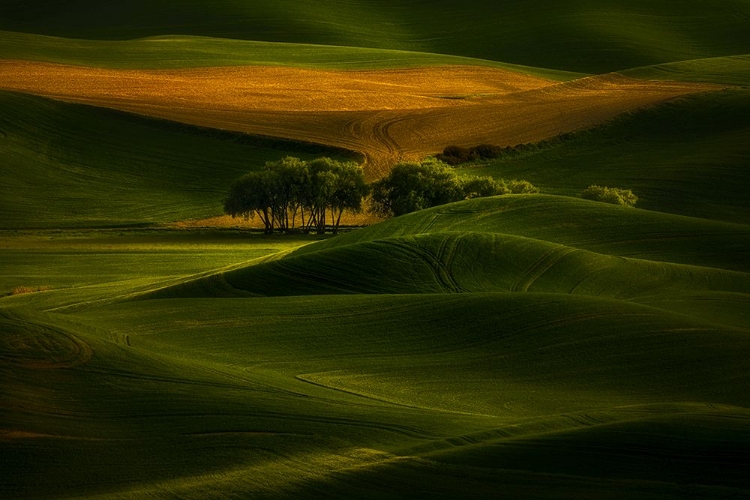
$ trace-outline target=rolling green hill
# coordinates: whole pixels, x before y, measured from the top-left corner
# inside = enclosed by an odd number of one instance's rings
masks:
[[[750,270],[748,256],[750,241],[750,226],[725,223],[611,205],[568,197],[545,195],[506,195],[501,197],[480,198],[415,212],[309,247],[298,250],[295,255],[315,252],[325,248],[342,248],[352,244],[418,234],[450,232],[477,232],[507,234],[540,240],[603,254],[649,260],[670,262],[746,272]]]
[[[475,58],[400,50],[291,43],[253,41],[180,35],[166,35],[130,40],[91,40],[71,39],[24,33],[0,31],[0,59],[13,59],[119,69],[176,69],[185,68],[254,65],[275,66],[292,66],[319,69],[373,69],[449,65],[466,65],[499,67],[560,81],[570,80],[585,75],[578,73],[518,65]]]
[[[658,297],[676,298],[701,293],[703,297],[750,294],[750,274],[710,268],[632,259],[594,253],[552,243],[504,234],[478,233],[466,231],[383,239],[284,258],[207,277],[147,294],[148,297],[285,296],[351,294],[522,292],[574,294],[648,303]],[[310,252],[317,246],[312,246],[302,250]],[[689,314],[693,311],[677,308]],[[738,309],[747,304],[738,304]]]
[[[111,498],[236,496],[334,498],[433,498],[437,495],[495,498],[499,492],[518,498],[606,496],[612,498],[727,498],[747,496],[748,386],[750,278],[746,272],[750,233],[747,226],[695,219],[554,196],[520,195],[466,201],[419,212],[294,250],[309,239],[166,231],[33,231],[0,234],[1,286],[49,283],[50,291],[0,297],[0,395],[5,402],[0,417],[0,495],[12,498]],[[655,260],[622,259],[627,254]]]
[[[17,307],[3,311],[4,346],[2,390],[6,402],[2,492],[19,498],[62,495],[165,496],[202,497],[206,492],[280,498],[295,495],[351,497],[361,491],[370,496],[432,498],[434,483],[453,496],[469,486],[474,496],[492,498],[499,489],[524,498],[547,497],[562,486],[568,495],[584,495],[609,487],[627,497],[695,494],[746,493],[742,470],[748,456],[741,444],[748,432],[747,403],[747,358],[750,348],[746,331],[720,327],[647,307],[609,300],[532,293],[526,294],[486,294],[153,300],[92,307],[71,315],[23,314]],[[676,458],[657,473],[643,466],[651,452],[662,451]],[[731,467],[722,467],[705,449],[729,453],[725,441],[735,442]],[[615,462],[591,467],[586,450],[596,442],[599,455]],[[704,473],[696,475],[694,458],[702,455]],[[543,486],[537,483],[529,474],[549,474]],[[397,481],[373,481],[397,471]],[[568,457],[568,467],[550,458]]]
[[[731,0],[719,3],[696,0],[661,3],[645,0],[610,0],[605,4],[592,0],[543,1],[531,4],[517,0],[498,3],[484,0],[471,0],[460,5],[444,0],[430,2],[376,1],[372,0],[317,2],[306,0],[223,0],[218,2],[161,0],[157,1],[132,0],[106,5],[89,0],[60,3],[11,0],[0,6],[0,29],[76,38],[129,39],[160,35],[197,35],[263,41],[385,48],[452,54],[527,65],[592,73],[598,73],[672,61],[750,53],[749,6],[745,0]]]
[[[0,228],[6,229],[128,225],[140,225],[219,215],[226,191],[233,180],[249,170],[259,168],[265,163],[290,154],[310,158],[323,155],[341,155],[347,153],[319,146],[205,130],[106,110],[9,93],[0,93],[0,154],[2,158],[4,182],[0,186]]]
[[[746,87],[750,86],[750,55],[739,55],[735,56],[708,58],[675,62],[630,69],[621,73],[638,78],[658,79],[728,84]]]
[[[591,184],[631,189],[640,197],[638,207],[670,213],[742,223],[750,222],[750,199],[747,195],[747,187],[750,183],[750,93],[742,88],[685,97],[619,117],[607,124],[574,135],[549,147],[517,157],[507,158],[474,168],[462,169],[465,174],[527,179],[545,191],[574,197]],[[744,74],[750,66],[745,58],[732,71],[736,81],[748,82]],[[714,79],[705,73],[687,71],[684,75],[686,79],[699,75]]]
[[[165,222],[218,215],[229,183],[244,172],[286,155],[352,157],[348,152],[307,144],[210,130],[19,94],[0,94],[0,499],[340,498],[689,499],[750,499],[750,207],[746,193],[750,184],[750,4],[747,0],[658,2],[651,0],[482,1],[308,0],[128,0],[123,2],[8,0],[0,2],[0,57],[112,68],[170,68],[268,64],[340,69],[469,64],[494,65],[559,80],[617,70],[638,78],[709,82],[733,88],[676,99],[552,141],[517,156],[460,169],[461,174],[529,179],[545,193],[474,199],[424,210],[335,236],[266,235],[233,229],[176,230],[159,227]],[[632,188],[641,199],[635,209],[582,200],[576,195],[590,183]]]

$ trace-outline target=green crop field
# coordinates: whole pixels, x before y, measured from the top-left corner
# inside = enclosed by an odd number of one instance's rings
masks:
[[[0,4],[0,61],[33,61],[110,69],[175,69],[238,66],[288,66],[310,71],[415,69],[449,66],[496,68],[550,80],[536,90],[468,96],[453,104],[475,110],[478,131],[492,99],[536,105],[535,95],[553,96],[538,108],[554,118],[558,81],[574,91],[597,125],[550,138],[495,159],[456,166],[457,175],[529,180],[542,192],[462,200],[332,234],[262,234],[230,219],[217,224],[232,180],[285,156],[364,161],[357,153],[308,142],[242,134],[0,90],[0,478],[0,499],[318,498],[360,499],[731,499],[750,498],[750,133],[750,1],[576,0],[529,2],[235,0],[122,2],[7,0]],[[664,82],[698,82],[694,92],[610,117],[585,92]],[[634,208],[581,199],[581,191],[593,184],[633,190],[640,199]],[[336,118],[359,110],[323,109],[319,113],[346,132],[368,133],[361,122]],[[264,89],[271,101],[291,92],[281,81]],[[431,96],[430,85],[420,82],[410,92]],[[350,82],[340,92],[363,92]],[[293,116],[310,110],[278,111]]]
[[[609,0],[605,3],[594,0],[538,1],[531,6],[523,0],[504,1],[500,4],[486,0],[468,0],[458,5],[450,0],[428,1],[372,0],[315,2],[311,0],[223,0],[208,3],[200,0],[133,0],[104,5],[92,0],[77,0],[63,3],[34,0],[7,0],[0,9],[0,29],[73,38],[100,39],[131,39],[151,36],[180,34],[263,41],[385,48],[460,55],[533,66],[584,72],[603,72],[674,61],[750,53],[750,33],[747,29],[750,7],[746,0],[659,2],[651,0]]]
[[[160,223],[189,218],[200,218],[216,215],[231,181],[248,171],[260,168],[266,162],[288,155],[312,158],[323,155],[345,157],[354,157],[346,152],[313,145],[199,129],[86,106],[67,104],[31,96],[0,92],[0,151],[4,159],[3,169],[6,179],[0,187],[0,208],[3,214],[0,229],[122,226]]]
[[[498,177],[527,179],[547,192],[575,196],[591,184],[628,187],[643,198],[640,207],[665,212],[742,223],[750,222],[750,200],[746,189],[750,180],[750,92],[741,88],[683,98],[617,118],[609,123],[523,155],[461,169],[464,175],[494,175]]]

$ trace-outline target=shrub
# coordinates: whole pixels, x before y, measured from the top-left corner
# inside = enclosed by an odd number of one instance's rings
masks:
[[[485,144],[481,144],[475,147],[469,149],[470,155],[474,155],[474,159],[488,160],[495,159],[502,155],[504,149],[495,145]]]
[[[601,202],[630,207],[634,207],[639,198],[629,189],[611,188],[605,186],[591,185],[581,193],[581,198]]]
[[[468,149],[458,146],[447,146],[443,151],[443,153],[437,155],[436,158],[440,161],[449,165],[453,166],[470,161],[470,152]]]
[[[488,176],[486,177],[475,177],[463,181],[463,185],[464,197],[467,199],[508,194],[510,192],[504,180],[496,180],[493,178]]]
[[[539,189],[534,186],[533,184],[528,181],[522,180],[517,180],[513,179],[507,183],[508,190],[513,194],[534,194],[539,193]]]
[[[479,160],[491,160],[502,156],[505,150],[499,146],[488,144],[481,144],[474,147],[468,148],[452,145],[445,148],[442,153],[437,155],[437,159],[449,165],[454,166],[464,163]]]

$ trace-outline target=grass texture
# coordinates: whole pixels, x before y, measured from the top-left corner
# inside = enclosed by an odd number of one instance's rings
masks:
[[[750,183],[750,143],[746,140],[750,135],[750,91],[739,88],[684,97],[646,109],[625,114],[604,125],[579,133],[537,151],[475,167],[462,169],[465,175],[493,175],[498,177],[527,179],[546,192],[577,196],[588,186],[593,184],[632,189],[640,198],[637,206],[652,210],[739,223],[750,222],[750,207],[745,187]],[[736,79],[746,82],[741,72],[735,72]],[[699,74],[715,79],[705,73],[687,73],[686,78]]]
[[[529,8],[528,3],[517,0],[503,2],[501,6],[486,0],[471,0],[458,6],[449,0],[412,2],[363,0],[354,2],[338,0],[322,4],[309,0],[224,0],[217,2],[162,0],[157,1],[133,0],[105,5],[89,0],[79,0],[62,3],[9,0],[0,9],[0,29],[73,38],[102,39],[128,39],[165,35],[193,35],[261,41],[382,48],[449,54],[579,72],[598,73],[681,60],[744,54],[750,53],[750,33],[747,29],[750,7],[742,0],[709,3],[699,0],[659,3],[648,0],[610,0],[605,4],[592,0],[543,1]]]
[[[191,231],[152,227],[166,222],[217,215],[230,180],[281,156],[348,155],[344,151],[264,137],[244,136],[18,94],[0,93],[0,400],[0,497],[17,499],[304,498],[733,499],[750,497],[750,233],[748,201],[748,64],[750,7],[746,1],[682,2],[565,0],[537,2],[446,2],[255,0],[118,2],[6,0],[0,8],[0,57],[112,68],[174,68],[271,64],[322,69],[369,69],[504,62],[530,66],[500,66],[561,81],[585,74],[627,69],[630,77],[733,85],[731,89],[675,99],[633,112],[514,157],[461,169],[461,174],[527,178],[547,193],[468,200],[410,214],[331,238],[303,235],[268,236],[231,229]],[[590,183],[633,189],[641,200],[635,210],[575,198]]]
[[[626,258],[599,232],[600,248],[609,248],[610,255],[505,233],[495,217],[503,213],[519,227],[531,227],[536,210],[511,210],[507,203],[541,203],[564,215],[565,197],[522,196],[461,203],[400,218],[324,242],[219,233],[125,231],[30,232],[0,236],[4,288],[45,278],[52,290],[0,298],[2,426],[2,494],[12,498],[63,497],[110,498],[234,496],[336,498],[433,498],[437,491],[454,497],[469,489],[476,498],[493,498],[499,492],[521,498],[597,496],[617,490],[613,498],[728,497],[747,494],[748,370],[750,320],[745,315],[750,279],[745,272]],[[621,213],[634,244],[644,246],[638,210]],[[681,308],[674,303],[699,297],[724,304],[724,311]],[[437,214],[462,215],[467,231],[453,232],[448,219],[419,232]],[[597,228],[582,224],[565,232],[592,245]],[[680,230],[700,233],[700,224],[686,218]],[[741,239],[741,226],[724,225],[725,234]],[[275,291],[274,297],[241,296],[241,292]],[[653,466],[660,453],[670,457],[667,465]],[[458,284],[463,290],[445,290],[444,283]],[[656,214],[674,225],[678,217]],[[600,205],[581,201],[592,213]]]
[[[143,225],[217,215],[229,184],[244,173],[287,155],[292,155],[311,159],[322,155],[340,157],[344,152],[314,145],[193,128],[167,122],[137,117],[118,112],[9,93],[0,93],[0,152],[5,180],[0,187],[0,211],[3,215],[0,227],[6,229]]]

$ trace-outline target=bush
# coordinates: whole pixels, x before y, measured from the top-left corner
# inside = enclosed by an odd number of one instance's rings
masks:
[[[581,197],[585,199],[618,205],[632,207],[636,205],[638,198],[630,189],[610,188],[605,186],[591,185],[581,193]]]
[[[534,194],[539,193],[539,189],[534,186],[533,184],[528,181],[522,180],[517,180],[513,179],[507,183],[508,190],[513,194]]]
[[[503,148],[494,145],[486,144],[482,144],[477,146],[470,149],[470,155],[474,155],[474,159],[487,160],[495,159],[502,155],[503,151]]]
[[[470,150],[459,146],[447,146],[443,151],[443,153],[436,156],[438,160],[446,164],[453,166],[471,161],[470,157],[471,155]]]
[[[501,147],[489,144],[481,144],[474,147],[468,148],[452,145],[445,148],[442,153],[435,156],[438,160],[449,165],[454,166],[464,163],[479,160],[491,160],[502,156],[505,150]]]
[[[510,192],[504,180],[496,180],[493,178],[488,176],[486,177],[477,177],[468,179],[463,181],[463,185],[464,197],[467,199],[508,194]]]

